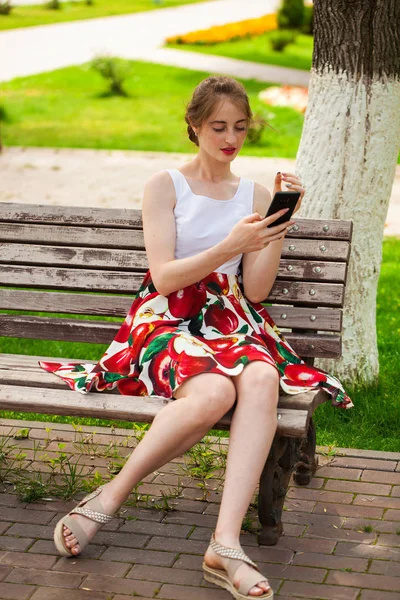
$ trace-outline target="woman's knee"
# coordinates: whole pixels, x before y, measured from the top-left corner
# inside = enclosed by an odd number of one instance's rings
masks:
[[[228,412],[233,405],[236,399],[236,390],[232,380],[228,377],[217,374],[206,374],[207,376],[202,377],[202,381],[198,380],[201,385],[197,385],[195,389],[193,389],[191,394],[193,403],[192,407],[194,416],[195,414],[198,420],[211,427]]]
[[[240,376],[238,376],[235,382],[238,396],[238,402],[242,401],[256,405],[256,404],[275,409],[278,403],[279,397],[279,373],[275,367],[266,363],[260,361],[256,361],[247,365]]]

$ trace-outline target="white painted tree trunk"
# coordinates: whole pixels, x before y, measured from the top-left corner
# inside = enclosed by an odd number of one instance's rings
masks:
[[[361,78],[351,78],[348,74],[325,67],[322,72],[312,71],[307,112],[297,159],[297,170],[307,190],[299,215],[304,217],[348,219],[353,221],[354,228],[344,312],[343,353],[341,360],[318,360],[318,366],[335,374],[344,381],[371,383],[377,380],[379,371],[376,331],[376,294],[381,262],[383,232],[400,144],[400,81],[395,78],[380,79],[367,83]]]

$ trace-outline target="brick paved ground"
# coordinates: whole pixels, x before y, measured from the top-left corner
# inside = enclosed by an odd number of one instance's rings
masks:
[[[0,599],[37,600],[122,600],[129,597],[180,600],[229,600],[230,594],[204,582],[201,572],[202,556],[215,523],[220,496],[218,476],[209,480],[208,501],[200,500],[203,494],[193,479],[182,475],[184,459],[180,458],[148,477],[138,490],[142,497],[141,505],[134,499],[124,507],[119,517],[103,528],[81,558],[67,559],[58,557],[51,541],[54,524],[75,502],[58,500],[29,503],[19,501],[12,486],[5,484],[0,491]],[[320,454],[321,466],[310,486],[303,488],[291,485],[284,514],[285,534],[275,547],[258,547],[254,533],[243,532],[242,543],[248,553],[268,575],[279,599],[400,600],[400,455],[346,450],[332,455]],[[105,477],[108,473],[111,450],[117,446],[125,455],[133,445],[132,431],[120,430],[113,436],[107,428],[87,428],[78,435],[70,426],[50,424],[51,431],[45,431],[46,424],[0,420],[0,435],[7,434],[12,426],[29,428],[29,439],[11,441],[26,453],[23,466],[43,472],[47,470],[46,458],[57,457],[58,443],[65,442],[64,452],[74,452],[89,475],[96,470]],[[159,494],[176,492],[181,483],[180,497],[168,500],[173,512],[153,508]],[[84,445],[78,442],[95,430],[94,438]],[[35,445],[40,441],[43,449],[35,453]],[[255,515],[253,508],[249,513],[249,523]]]

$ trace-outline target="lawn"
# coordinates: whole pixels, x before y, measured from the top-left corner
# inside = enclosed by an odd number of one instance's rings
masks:
[[[184,119],[185,107],[195,86],[209,74],[200,72],[142,62],[133,62],[134,75],[126,82],[127,97],[108,96],[106,92],[107,86],[103,79],[86,65],[70,67],[29,77],[19,78],[1,85],[2,104],[7,114],[7,121],[4,125],[3,140],[5,145],[59,147],[68,147],[183,152],[194,150],[194,145],[188,141]],[[263,115],[274,129],[266,128],[258,145],[245,145],[241,154],[294,158],[300,138],[304,117],[293,109],[280,107],[268,107],[257,98],[258,93],[268,86],[263,83],[252,81],[244,81],[254,112]]]
[[[81,20],[147,11],[167,7],[171,7],[203,1],[205,0],[161,0],[161,2],[156,2],[153,0],[114,0],[110,3],[109,0],[94,0],[93,6],[87,5],[86,1],[63,1],[61,9],[55,10],[45,8],[45,0],[42,5],[30,5],[14,7],[12,11],[9,15],[0,15],[0,30],[4,30],[71,21]]]
[[[400,347],[398,342],[400,333],[400,273],[398,267],[400,260],[400,239],[388,238],[383,242],[383,259],[377,297],[377,326],[380,363],[380,380],[378,385],[366,389],[346,387],[356,406],[348,412],[332,408],[328,403],[318,408],[315,415],[317,427],[317,440],[320,445],[371,449],[400,452],[400,405],[398,401],[398,382],[400,378]],[[71,357],[94,360],[99,358],[107,346],[101,345],[55,342],[9,338],[0,338],[0,352],[60,357]],[[45,421],[77,422],[77,418],[31,415],[2,412],[0,416],[11,418],[28,418]],[[109,422],[92,419],[86,419],[79,422],[95,425],[107,425]],[[133,424],[124,423],[127,428]],[[221,435],[228,435],[225,431]]]
[[[237,40],[218,43],[210,45],[200,44],[168,44],[168,47],[178,48],[178,49],[197,52],[229,57],[242,60],[293,68],[305,70],[309,71],[311,67],[312,54],[313,50],[313,37],[309,35],[298,34],[294,43],[288,45],[283,51],[279,52],[273,50],[270,42],[270,35],[276,32],[269,32],[262,35]]]

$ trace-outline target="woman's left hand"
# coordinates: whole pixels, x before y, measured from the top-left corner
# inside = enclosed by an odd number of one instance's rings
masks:
[[[278,191],[282,191],[282,184],[285,184],[287,191],[296,191],[301,193],[300,197],[298,201],[294,210],[293,214],[298,211],[301,205],[302,200],[304,196],[305,190],[299,178],[295,175],[291,173],[277,173],[274,184],[274,194]]]

